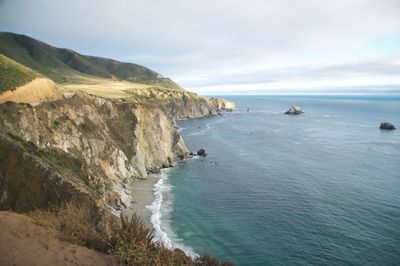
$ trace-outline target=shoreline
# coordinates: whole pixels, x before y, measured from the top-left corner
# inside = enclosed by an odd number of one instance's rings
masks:
[[[136,212],[137,215],[142,218],[145,225],[151,229],[155,229],[151,222],[151,218],[152,214],[151,210],[146,207],[150,205],[154,202],[155,198],[154,191],[154,186],[160,179],[159,175],[156,174],[147,176],[149,177],[145,179],[137,179],[131,184],[130,189],[132,199],[132,203],[124,212],[129,218]]]
[[[171,167],[167,168],[161,169],[160,173],[149,175],[147,179],[139,179],[132,183],[130,189],[133,203],[123,212],[130,217],[135,213],[143,219],[145,226],[152,230],[154,234],[154,239],[164,244],[166,248],[173,250],[177,248],[183,251],[188,256],[194,259],[200,256],[189,246],[187,246],[178,239],[170,226],[170,213],[172,209],[171,204],[173,204],[173,196],[170,192],[171,186],[168,181],[169,171],[173,168]]]

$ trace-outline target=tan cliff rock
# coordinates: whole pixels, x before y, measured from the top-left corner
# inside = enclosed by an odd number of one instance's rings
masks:
[[[209,99],[217,109],[223,110],[227,110],[231,111],[235,109],[236,107],[234,102],[229,101],[222,98],[215,98],[213,97]]]
[[[131,89],[124,91],[133,96],[133,101],[138,102],[144,102],[161,107],[169,116],[176,119],[189,118],[193,118],[217,115],[217,112],[221,110],[232,110],[236,108],[234,103],[221,98],[214,98],[204,97],[192,92],[182,90],[180,91],[172,91],[155,88],[147,88],[146,90],[140,89]]]
[[[73,98],[63,100],[43,103],[35,107],[25,104],[6,103],[0,106],[0,148],[0,209],[15,209],[19,211],[25,211],[36,208],[47,208],[49,203],[55,203],[69,199],[78,194],[78,201],[85,201],[100,208],[107,208],[116,214],[131,203],[128,186],[136,178],[146,178],[149,172],[156,172],[163,167],[167,167],[177,160],[187,157],[188,151],[174,123],[160,108],[143,104],[117,103],[101,98],[78,92]],[[39,199],[32,201],[26,193]]]

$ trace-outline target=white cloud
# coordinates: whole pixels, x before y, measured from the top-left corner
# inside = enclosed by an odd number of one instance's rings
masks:
[[[243,79],[254,78],[242,84],[260,84],[273,77],[275,82],[286,83],[294,71],[301,79],[301,69],[329,69],[333,66],[359,65],[358,73],[363,62],[367,65],[380,60],[398,60],[400,54],[400,2],[396,0],[375,1],[371,0],[338,0],[334,1],[312,0],[295,1],[283,0],[168,0],[118,0],[114,1],[90,0],[83,1],[75,0],[64,1],[44,0],[29,1],[15,0],[3,0],[0,4],[0,28],[28,34],[58,46],[68,47],[84,53],[105,56],[146,65],[176,80],[185,86],[196,85],[198,91],[205,87],[218,86],[218,89],[227,88],[233,83],[239,83]],[[319,81],[321,73],[303,72],[303,79]],[[384,82],[388,76],[378,72],[379,76],[374,82]],[[369,80],[373,78],[370,69],[363,74]],[[394,69],[390,66],[379,71],[389,71],[392,77]],[[333,76],[325,78],[328,80],[339,79]],[[356,71],[353,67],[346,71]],[[331,69],[326,75],[333,74]],[[345,76],[341,81],[346,82]]]

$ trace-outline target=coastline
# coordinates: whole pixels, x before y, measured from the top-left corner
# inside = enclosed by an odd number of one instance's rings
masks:
[[[126,209],[124,214],[130,217],[135,213],[142,218],[144,223],[145,223],[146,227],[153,229],[154,228],[151,222],[151,218],[152,214],[151,210],[145,207],[151,205],[154,201],[155,197],[154,192],[154,186],[160,179],[159,175],[153,174],[155,175],[149,175],[148,178],[135,180],[132,184],[130,188],[132,200],[132,204]]]
[[[168,180],[169,173],[172,167],[161,169],[160,173],[151,175],[146,179],[135,180],[130,189],[131,192],[132,202],[131,206],[125,210],[124,214],[130,217],[135,213],[143,219],[145,226],[153,230],[154,234],[155,240],[160,241],[167,248],[171,250],[178,249],[182,250],[186,255],[194,259],[200,256],[190,247],[185,245],[182,240],[178,239],[172,230],[170,224],[172,222],[170,215],[172,210],[173,196],[171,193],[171,186]]]

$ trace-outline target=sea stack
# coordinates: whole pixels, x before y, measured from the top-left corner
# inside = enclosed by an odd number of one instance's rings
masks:
[[[395,130],[396,128],[394,125],[388,122],[382,122],[380,125],[380,129],[385,130]]]
[[[300,107],[296,106],[291,106],[288,111],[287,111],[283,114],[294,115],[298,115],[304,113],[302,109]]]
[[[197,153],[198,156],[203,156],[203,157],[207,156],[207,153],[205,149],[202,148],[198,150]]]

